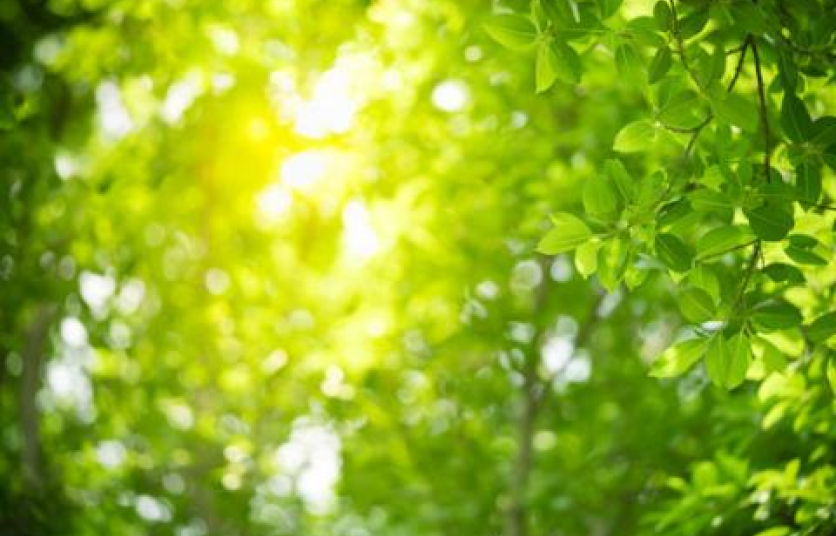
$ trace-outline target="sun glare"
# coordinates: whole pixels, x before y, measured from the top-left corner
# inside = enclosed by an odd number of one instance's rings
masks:
[[[324,151],[318,150],[307,150],[293,155],[287,158],[282,164],[280,170],[280,176],[281,182],[291,188],[301,190],[308,190],[320,180],[326,174],[329,157]]]

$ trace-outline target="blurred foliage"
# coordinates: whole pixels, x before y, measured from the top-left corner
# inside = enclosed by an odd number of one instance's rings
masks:
[[[0,3],[0,517],[2,535],[448,535],[816,535],[836,532],[834,223],[836,4],[830,0],[624,0],[435,0],[18,0]]]

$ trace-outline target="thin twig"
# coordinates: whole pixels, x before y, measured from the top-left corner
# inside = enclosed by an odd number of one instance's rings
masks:
[[[750,40],[754,58],[759,100],[759,113],[764,139],[764,160],[763,164],[766,183],[769,183],[771,179],[771,171],[770,158],[771,152],[770,141],[771,135],[769,126],[765,88],[757,44],[755,40]]]

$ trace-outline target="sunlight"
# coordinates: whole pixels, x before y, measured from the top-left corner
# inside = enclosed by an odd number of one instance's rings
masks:
[[[308,150],[293,155],[287,158],[282,164],[280,170],[280,177],[282,182],[293,189],[304,190],[308,190],[325,175],[328,161],[328,156],[325,152],[318,150]]]
[[[312,97],[299,103],[296,115],[294,127],[297,133],[309,138],[319,139],[331,134],[338,134],[347,132],[353,125],[358,104],[351,94],[349,74],[339,66],[331,69],[322,74],[315,86]]]
[[[373,256],[378,252],[380,247],[378,237],[370,219],[365,203],[361,200],[356,199],[349,202],[343,211],[343,243],[347,253],[352,257],[358,260],[363,261]]]

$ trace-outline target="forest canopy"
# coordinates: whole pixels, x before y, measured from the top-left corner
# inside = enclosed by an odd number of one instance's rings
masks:
[[[19,536],[379,536],[483,535],[488,536],[808,536],[836,534],[836,201],[836,0],[11,0],[0,6],[0,535]]]

